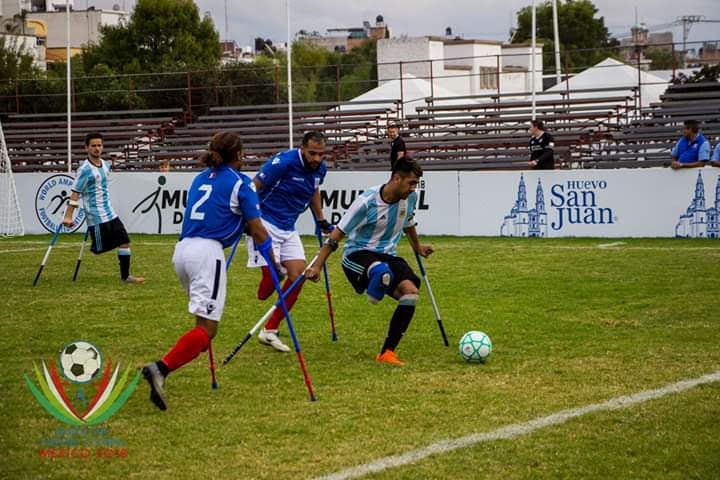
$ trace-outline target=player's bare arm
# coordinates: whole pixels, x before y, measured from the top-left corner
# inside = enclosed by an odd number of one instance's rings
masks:
[[[335,228],[330,234],[328,238],[318,254],[317,260],[308,267],[305,273],[307,279],[314,282],[318,281],[320,277],[320,273],[324,264],[327,259],[338,246],[340,241],[344,238],[345,234],[339,228]]]
[[[73,216],[75,209],[79,207],[80,192],[72,191],[68,205],[66,209],[64,218],[62,222],[64,226],[69,227],[73,226]]]
[[[404,233],[405,233],[414,251],[424,258],[426,258],[435,251],[431,245],[424,245],[420,243],[416,228],[413,226],[404,229]]]

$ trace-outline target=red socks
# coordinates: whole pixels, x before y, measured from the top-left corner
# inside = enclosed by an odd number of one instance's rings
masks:
[[[282,307],[278,306],[270,318],[265,325],[265,330],[277,330],[284,317],[284,313]],[[288,311],[292,308],[298,297],[303,286],[304,282],[302,282],[291,292],[285,296],[285,301]],[[287,291],[287,290],[292,283],[288,278],[283,285],[283,292]]]
[[[167,366],[170,371],[176,370],[196,358],[201,352],[206,351],[210,343],[210,337],[204,328],[197,326],[187,332],[180,338],[172,349],[163,357],[162,362]]]
[[[258,287],[257,296],[259,300],[265,300],[271,296],[274,291],[274,285],[272,280],[271,273],[268,266],[261,267],[262,271],[262,277]]]

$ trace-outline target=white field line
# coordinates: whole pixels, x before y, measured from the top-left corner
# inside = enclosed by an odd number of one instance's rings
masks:
[[[620,396],[604,402],[561,411],[547,416],[537,418],[524,423],[514,424],[489,432],[472,434],[459,438],[440,441],[418,449],[412,450],[396,455],[384,457],[377,460],[340,471],[318,478],[322,480],[342,480],[355,478],[397,467],[414,463],[431,456],[473,446],[479,443],[508,439],[528,434],[540,429],[564,423],[572,419],[596,412],[614,410],[626,408],[655,399],[682,392],[697,386],[720,381],[720,370],[716,372],[692,379],[687,379],[655,389],[642,391],[628,396]]]
[[[613,242],[611,243],[606,243],[598,245],[598,248],[603,249],[611,248],[624,245],[627,243],[625,242]]]
[[[0,250],[0,254],[11,253],[25,252],[32,251],[45,251],[47,248],[47,244],[43,247],[33,247],[20,249]],[[55,245],[52,249],[71,248],[79,248],[79,245]]]

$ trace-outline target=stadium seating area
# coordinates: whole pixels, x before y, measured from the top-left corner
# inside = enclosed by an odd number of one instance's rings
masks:
[[[527,160],[527,126],[531,116],[531,102],[522,94],[493,94],[474,96],[426,99],[426,104],[401,120],[400,100],[378,100],[366,102],[295,104],[293,119],[294,141],[297,145],[304,130],[321,129],[329,136],[328,160],[331,167],[361,170],[386,169],[389,155],[388,122],[400,122],[408,150],[427,169],[525,169]],[[624,88],[539,92],[536,101],[537,113],[555,139],[556,165],[560,168],[609,168],[669,165],[672,144],[678,137],[684,121],[691,118],[700,121],[702,132],[714,141],[720,134],[720,83],[674,85],[657,101],[641,111],[635,90]],[[106,155],[118,170],[157,169],[162,161],[170,161],[172,169],[197,169],[197,156],[206,148],[209,137],[217,131],[226,129],[241,133],[245,146],[245,165],[253,169],[269,157],[287,147],[289,130],[286,104],[210,108],[206,115],[191,120],[179,109],[73,113],[72,123],[73,168],[84,158],[83,137],[88,131],[99,130],[105,135]],[[3,119],[3,128],[14,171],[64,171],[67,167],[67,132],[65,114],[16,114]]]
[[[684,121],[691,119],[697,120],[700,125],[700,131],[715,145],[720,133],[720,82],[707,82],[671,86],[661,98],[661,102],[651,104],[649,109],[625,125],[619,130],[599,139],[581,153],[580,166],[602,168],[665,166],[670,165],[670,152],[680,133]]]

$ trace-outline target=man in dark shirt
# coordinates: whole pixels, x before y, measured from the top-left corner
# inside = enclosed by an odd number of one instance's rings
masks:
[[[544,126],[542,120],[531,120],[528,132],[532,135],[529,141],[530,157],[529,166],[534,169],[542,170],[546,169],[551,170],[555,168],[553,151],[554,143],[553,137],[544,130]]]
[[[399,126],[393,122],[388,125],[388,136],[392,139],[391,144],[391,153],[390,153],[391,169],[397,159],[405,157],[407,154],[405,143],[403,139],[399,133]]]

